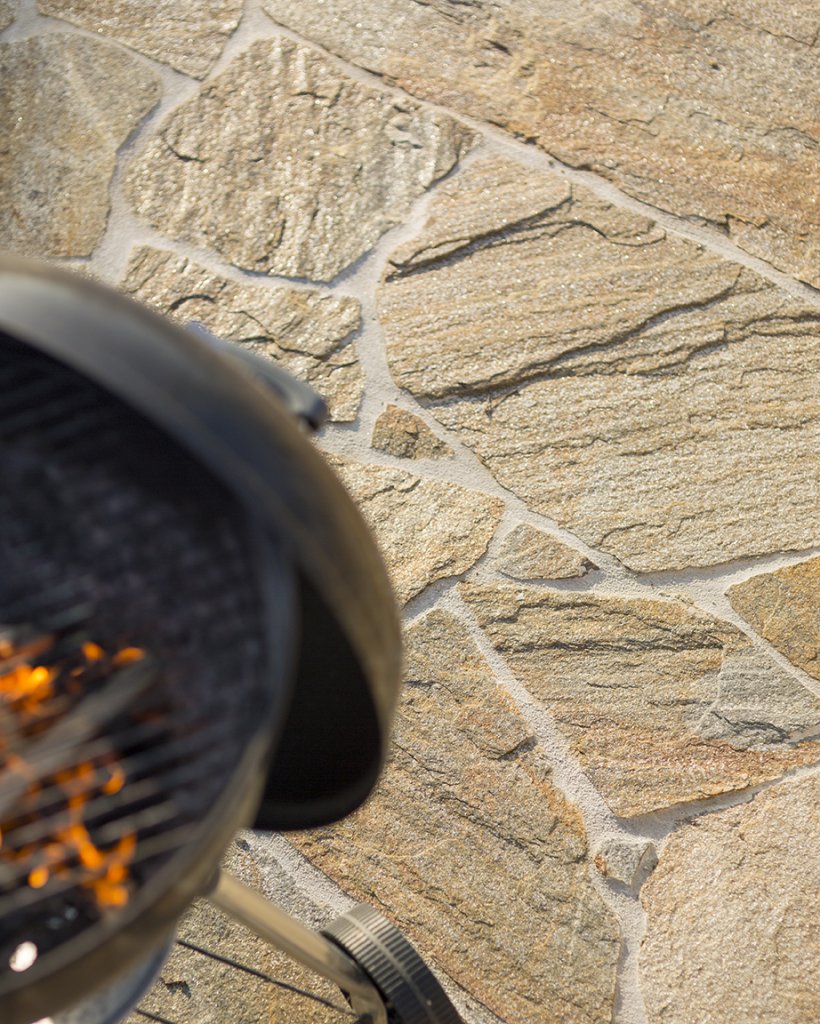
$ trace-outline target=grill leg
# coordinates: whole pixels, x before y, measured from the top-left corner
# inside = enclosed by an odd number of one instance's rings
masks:
[[[219,872],[214,888],[207,895],[212,904],[300,963],[339,986],[348,996],[354,1011],[370,1017],[372,1024],[387,1024],[387,1015],[382,997],[357,963],[327,938],[303,925],[278,906],[224,872]]]

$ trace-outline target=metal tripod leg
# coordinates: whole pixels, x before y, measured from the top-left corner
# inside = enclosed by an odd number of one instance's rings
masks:
[[[357,1013],[369,1015],[373,1024],[387,1024],[387,1015],[381,995],[357,963],[326,937],[306,927],[278,906],[224,872],[219,872],[214,887],[207,895],[211,903],[305,966],[339,986],[349,997],[352,1007]]]

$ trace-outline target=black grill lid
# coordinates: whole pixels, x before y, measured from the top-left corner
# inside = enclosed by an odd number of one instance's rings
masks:
[[[377,548],[351,500],[283,403],[237,361],[110,289],[48,266],[0,254],[0,330],[74,368],[129,405],[198,458],[228,488],[265,530],[284,543],[302,578],[302,646],[295,695],[257,824],[266,828],[303,828],[326,823],[350,812],[367,797],[382,767],[399,686],[400,638],[394,599]]]

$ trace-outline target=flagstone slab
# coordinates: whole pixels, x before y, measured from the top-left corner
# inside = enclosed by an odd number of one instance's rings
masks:
[[[541,530],[526,524],[518,524],[502,542],[493,567],[507,577],[518,580],[559,579],[583,577],[589,570],[598,568],[579,551],[567,545]]]
[[[118,47],[74,34],[51,34],[0,45],[0,76],[4,102],[0,106],[0,247],[25,255],[45,257],[89,256],[105,230],[110,205],[108,191],[116,162],[117,150],[160,98],[160,80],[153,71]]]
[[[589,778],[618,816],[629,817],[743,788],[780,777],[787,770],[820,761],[820,700],[757,650],[741,630],[678,600],[623,597],[591,593],[560,593],[539,588],[463,583],[458,587],[479,622],[516,677],[549,713]]]
[[[477,0],[473,2],[388,0],[366,10],[356,0],[265,0],[264,7],[273,19],[419,97],[496,124],[533,142],[568,164],[604,175],[632,196],[679,215],[710,221],[744,249],[810,282],[818,284],[818,216],[810,183],[819,172],[815,84],[820,78],[817,11],[809,0],[787,5],[760,0],[744,3],[698,0],[652,6],[632,0],[586,3],[575,0]]]
[[[553,786],[544,756],[509,697],[497,686],[485,661],[462,625],[446,612],[434,611],[408,629],[406,683],[398,713],[390,762],[372,800],[338,825],[294,836],[295,845],[355,898],[375,904],[401,927],[424,955],[505,1022],[529,1024],[560,1019],[564,1024],[610,1024],[620,937],[618,924],[589,881],[585,833],[579,813]]]
[[[402,605],[437,580],[464,573],[485,553],[502,514],[503,504],[497,499],[452,483],[426,480],[403,470],[370,465],[334,455],[326,455],[331,466],[337,473],[375,534],[398,600]]]
[[[331,279],[369,250],[383,233],[407,216],[413,201],[449,170],[476,140],[474,133],[447,117],[348,78],[318,52],[281,38],[258,40],[166,118],[144,153],[130,165],[125,176],[125,192],[138,214],[168,237],[211,248],[243,270],[325,281]]]
[[[795,665],[816,679],[820,679],[820,558],[815,558],[769,573],[759,574],[729,588],[727,595],[734,609],[748,621],[754,628]]]
[[[406,410],[393,405],[388,405],[375,421],[371,442],[373,448],[399,458],[417,459],[424,458],[439,458],[452,456],[453,452],[452,448],[440,439],[421,418]]]
[[[180,945],[175,945],[152,990],[140,1001],[141,1008],[178,1024],[223,1024],[233,1021],[243,1024],[269,1024],[273,1021],[299,1021],[305,1024],[336,1024],[345,1019],[340,1013]],[[202,899],[195,902],[180,922],[176,935],[181,939],[291,985],[316,994],[340,1006],[347,1005],[337,987],[304,968]],[[333,915],[304,897],[284,871],[274,870],[268,862],[262,871],[244,838],[236,838],[224,857],[223,868],[253,889],[267,895],[311,927],[324,926]],[[132,1014],[125,1024],[145,1024],[144,1016]]]
[[[380,291],[379,310],[390,367],[397,383],[421,401],[482,460],[499,482],[534,509],[640,572],[718,564],[737,557],[812,547],[820,536],[816,483],[820,468],[820,315],[749,271],[683,239],[670,237],[651,221],[614,206],[558,178],[494,156],[474,163],[438,188],[424,229],[392,255]]]
[[[647,916],[647,929],[640,954],[641,982],[650,1024],[689,1024],[694,1021],[712,1024],[755,1024],[760,1021],[800,1024],[820,1019],[820,920],[817,913],[820,882],[820,774],[789,781],[758,794],[750,803],[698,819],[672,833],[662,853],[659,865],[640,893]]]
[[[53,16],[115,40],[193,77],[203,78],[217,60],[230,36],[238,26],[243,6],[241,0],[188,0],[181,4],[175,0],[152,0],[151,4],[140,0],[37,0],[40,14]]]
[[[354,298],[325,295],[313,290],[237,282],[214,273],[183,256],[150,247],[135,249],[119,289],[181,323],[199,322],[217,337],[236,342],[270,357],[299,378],[311,384],[328,403],[331,421],[346,422],[355,420],[363,393],[363,381],[355,345],[348,340],[360,323],[360,305]]]

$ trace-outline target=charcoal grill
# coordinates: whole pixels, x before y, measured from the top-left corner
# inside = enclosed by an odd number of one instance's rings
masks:
[[[322,937],[217,871],[218,860],[237,827],[308,828],[349,814],[368,795],[382,767],[397,690],[400,642],[393,600],[378,554],[352,503],[299,427],[322,418],[316,396],[271,366],[177,327],[100,286],[55,270],[4,256],[0,261],[0,679],[4,689],[0,732],[0,1016],[6,1024],[32,1024],[113,987],[147,977],[189,902],[204,893],[271,941],[340,985],[354,1007],[374,1021],[457,1021],[454,1009],[399,932],[363,911],[339,921]],[[24,969],[10,969],[23,948],[37,952]]]

